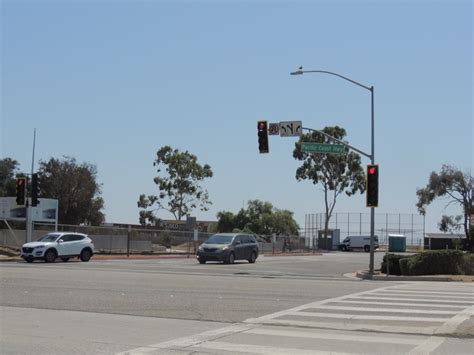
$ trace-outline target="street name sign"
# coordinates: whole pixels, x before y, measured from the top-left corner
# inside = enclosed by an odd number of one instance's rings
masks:
[[[279,123],[280,129],[280,136],[282,137],[301,136],[302,132],[302,121],[283,121]]]
[[[301,148],[303,152],[319,153],[330,153],[341,154],[341,155],[345,153],[344,145],[340,144],[331,144],[317,143],[303,142],[301,146]]]

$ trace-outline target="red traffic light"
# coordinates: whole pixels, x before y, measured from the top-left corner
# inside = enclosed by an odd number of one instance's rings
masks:
[[[257,126],[258,130],[258,134],[259,152],[262,153],[269,153],[269,145],[268,132],[268,128],[267,121],[258,121]]]
[[[26,178],[17,178],[16,181],[16,201],[17,205],[22,206],[24,206],[26,202]]]
[[[378,165],[367,165],[366,193],[366,207],[378,207],[379,201],[379,170]]]

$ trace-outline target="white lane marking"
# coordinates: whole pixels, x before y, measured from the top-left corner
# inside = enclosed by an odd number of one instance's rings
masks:
[[[424,300],[425,304],[429,304],[426,302],[436,302],[436,304],[444,304],[442,303],[450,304],[454,303],[461,304],[474,304],[474,302],[469,301],[449,300],[426,299],[417,298],[385,297],[386,296],[380,297],[375,297],[372,295],[364,296],[366,295],[362,295],[357,297],[361,298],[359,299],[366,300],[380,300],[409,301],[416,301],[420,302]],[[346,298],[356,298],[351,296]]]
[[[354,335],[349,333],[337,332],[332,331],[330,332],[321,330],[315,333],[315,330],[307,331],[282,330],[262,328],[254,328],[245,332],[245,334],[250,334],[274,336],[281,336],[295,338],[320,339],[342,341],[372,343],[395,344],[418,345],[426,338],[424,337],[412,337],[414,338],[406,337],[400,337],[382,336],[379,334],[370,334],[372,335],[358,334]]]
[[[474,297],[472,296],[465,296],[443,295],[431,295],[423,294],[423,299],[430,300],[438,300],[439,298],[446,299],[453,299],[466,300],[466,302],[474,303]],[[405,291],[401,292],[398,292],[390,290],[390,292],[380,292],[374,293],[374,295],[381,296],[386,296],[384,295],[391,296],[412,297],[416,295],[405,293]]]
[[[256,354],[281,354],[288,355],[286,354],[305,355],[347,355],[351,353],[349,353],[326,351],[308,350],[292,348],[285,348],[266,346],[252,345],[240,344],[221,342],[204,342],[193,347],[196,348],[200,348],[216,350],[238,352]]]
[[[348,311],[380,312],[385,313],[392,313],[425,314],[451,315],[459,314],[455,311],[424,310],[410,309],[379,308],[369,307],[352,307],[338,306],[334,306],[322,305],[324,306],[312,307],[315,309],[335,310]]]
[[[474,306],[471,306],[448,320],[440,327],[436,330],[436,334],[444,334],[453,333],[460,324],[467,320],[474,315]]]
[[[423,334],[427,335],[431,335],[439,328],[435,326],[423,327],[417,327],[405,325],[401,326],[388,326],[376,324],[353,324],[345,322],[340,323],[336,322],[330,322],[332,323],[324,322],[303,321],[289,320],[280,320],[270,319],[268,320],[262,321],[258,324],[273,326],[271,325],[286,326],[291,326],[311,328],[333,329],[349,331],[372,331],[390,333],[399,333],[403,334],[414,333],[417,335]]]
[[[413,303],[405,302],[388,302],[366,301],[358,301],[345,300],[341,300],[336,303],[357,304],[378,305],[382,305],[405,306],[427,307],[440,308],[454,308],[463,309],[467,307],[465,306],[456,305],[452,305],[446,304],[447,305],[437,304]]]
[[[172,341],[163,342],[147,346],[125,351],[125,352],[116,353],[116,355],[136,355],[145,353],[150,352],[154,352],[161,349],[167,349],[176,347],[181,348],[198,345],[197,344],[219,338],[225,336],[245,331],[250,329],[255,326],[248,324],[235,324],[230,326],[209,331],[198,334],[171,340]]]
[[[447,338],[442,337],[432,336],[425,341],[421,344],[413,349],[407,354],[412,355],[422,355],[429,354],[432,352],[442,344],[446,339]]]
[[[285,315],[298,316],[309,317],[332,318],[339,319],[362,320],[376,320],[399,321],[406,321],[429,322],[445,322],[448,318],[426,317],[414,317],[392,316],[386,316],[364,315],[357,315],[334,313],[305,312],[299,311],[301,312],[290,312]]]
[[[405,290],[399,289],[401,290],[392,290],[393,292],[398,294],[399,293],[418,294],[431,295],[429,294],[440,295],[448,295],[446,296],[453,295],[457,295],[461,296],[466,295],[467,297],[474,298],[474,293],[470,292],[462,292],[438,291],[430,291],[410,290]]]

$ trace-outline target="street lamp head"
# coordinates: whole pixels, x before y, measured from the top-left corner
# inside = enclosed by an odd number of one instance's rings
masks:
[[[301,75],[305,72],[303,72],[303,67],[301,66],[295,71],[290,73],[290,75]]]

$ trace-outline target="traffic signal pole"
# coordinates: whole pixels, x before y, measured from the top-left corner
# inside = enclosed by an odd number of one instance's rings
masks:
[[[370,207],[371,210],[370,215],[370,249],[369,272],[372,276],[374,272],[374,244],[375,222],[375,211],[374,207]],[[374,124],[374,86],[370,86],[371,98],[371,155],[370,159],[373,166],[375,163],[375,146],[374,139],[375,135]]]
[[[317,73],[326,74],[338,77],[353,84],[363,88],[371,92],[371,154],[369,155],[363,152],[340,141],[339,143],[343,144],[356,151],[370,158],[371,164],[374,165],[375,163],[375,131],[374,126],[375,122],[374,105],[374,86],[367,86],[360,83],[345,76],[341,75],[337,73],[324,70],[303,70],[303,67],[299,67],[296,71],[290,73],[290,75],[301,75],[307,73]],[[375,221],[375,212],[374,207],[370,207],[371,210],[370,215],[370,249],[369,272],[371,276],[374,271],[374,243]],[[323,132],[317,131],[319,132],[324,134]]]

